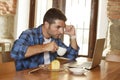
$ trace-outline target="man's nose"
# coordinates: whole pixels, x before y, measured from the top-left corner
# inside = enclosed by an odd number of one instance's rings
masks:
[[[64,31],[61,27],[61,29],[59,29],[59,31],[62,35],[64,32]]]

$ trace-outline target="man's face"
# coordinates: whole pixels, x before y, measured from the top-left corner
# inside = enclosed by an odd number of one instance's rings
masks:
[[[51,37],[56,38],[61,38],[64,33],[65,23],[64,21],[60,20],[55,20],[55,23],[50,24],[47,30],[47,32]]]

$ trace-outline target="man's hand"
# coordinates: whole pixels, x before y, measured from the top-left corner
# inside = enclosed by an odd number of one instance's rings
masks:
[[[46,44],[39,45],[29,46],[25,55],[25,57],[28,57],[38,54],[45,52],[50,52],[48,51],[52,52],[56,52],[58,50],[58,46],[54,41]]]
[[[64,33],[70,36],[75,36],[75,29],[73,25],[66,25],[65,32]]]
[[[72,47],[73,48],[77,50],[78,48],[77,41],[76,40],[76,36],[75,29],[73,25],[67,25],[65,28],[65,32],[64,33],[70,36],[70,44]]]
[[[54,41],[52,42],[51,42],[47,44],[45,44],[46,51],[56,52],[58,50],[58,46]]]

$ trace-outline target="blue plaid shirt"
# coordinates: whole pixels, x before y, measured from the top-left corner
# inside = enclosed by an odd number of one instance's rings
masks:
[[[23,32],[20,36],[19,39],[17,39],[14,43],[13,47],[11,51],[11,57],[15,59],[16,65],[16,70],[18,70],[16,71],[30,68],[34,68],[37,67],[41,64],[44,64],[44,54],[40,53],[42,54],[39,54],[32,56],[28,58],[25,58],[25,54],[27,50],[28,47],[32,45],[41,44],[43,44],[44,40],[44,37],[42,33],[42,25],[37,28],[31,29],[24,31]],[[52,41],[54,41],[58,44],[56,45],[63,47],[67,49],[67,52],[63,57],[69,58],[71,60],[75,59],[77,57],[79,49],[77,50],[73,49],[71,46],[67,47],[60,39],[56,39],[52,38]],[[54,60],[54,59],[58,56],[56,51],[53,55],[53,52],[52,55],[49,51],[50,57],[50,61]]]

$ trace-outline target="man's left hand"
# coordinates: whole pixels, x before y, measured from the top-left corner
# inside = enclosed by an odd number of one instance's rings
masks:
[[[65,32],[64,33],[70,36],[75,36],[75,29],[73,25],[66,25],[65,30]]]

